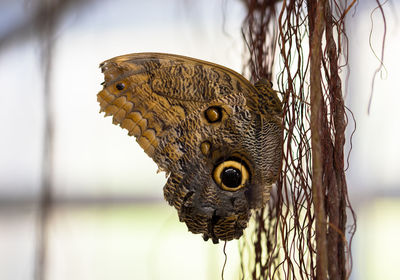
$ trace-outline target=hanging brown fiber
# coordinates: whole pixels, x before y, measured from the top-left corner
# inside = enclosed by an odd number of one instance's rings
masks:
[[[347,118],[343,97],[340,73],[342,67],[346,67],[347,55],[344,19],[355,2],[319,0],[311,1],[291,0],[287,1],[245,0],[247,15],[242,26],[243,37],[248,48],[247,70],[253,80],[276,77],[277,88],[282,94],[284,115],[283,154],[281,175],[267,207],[256,214],[254,232],[242,242],[242,279],[348,279],[351,271],[351,254],[349,245],[355,230],[355,217],[348,198],[344,164],[344,149]],[[347,209],[351,216],[348,223],[346,215]]]

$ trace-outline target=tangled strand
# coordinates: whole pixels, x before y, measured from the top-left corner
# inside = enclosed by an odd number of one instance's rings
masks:
[[[256,213],[253,226],[254,230],[241,244],[242,278],[263,279],[348,279],[351,268],[351,256],[349,243],[355,231],[355,217],[348,198],[346,180],[344,170],[344,148],[347,117],[342,95],[341,69],[347,65],[347,42],[344,19],[355,2],[286,0],[288,1],[245,0],[248,13],[242,28],[244,39],[249,49],[249,60],[247,64],[252,79],[256,80],[261,77],[272,78],[272,69],[279,69],[277,76],[278,87],[283,99],[283,153],[281,174],[267,207]],[[346,234],[346,209],[350,209],[353,225]],[[279,47],[279,59],[274,59],[275,46]],[[279,63],[278,67],[273,68],[275,60]]]

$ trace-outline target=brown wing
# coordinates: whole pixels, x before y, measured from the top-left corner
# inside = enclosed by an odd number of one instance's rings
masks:
[[[185,222],[192,233],[203,233],[205,238],[228,240],[241,236],[250,216],[250,209],[260,208],[265,204],[269,195],[270,185],[279,172],[281,148],[281,127],[280,122],[281,104],[269,82],[261,81],[253,85],[239,74],[227,68],[211,63],[177,55],[149,53],[120,56],[107,61],[100,65],[105,77],[104,88],[98,95],[101,111],[113,116],[113,122],[128,130],[128,134],[135,136],[138,142],[145,151],[158,165],[160,169],[171,173],[164,189],[164,195],[167,201],[177,209],[180,220]],[[221,188],[222,175],[216,175],[216,166],[236,160],[236,171],[243,174],[237,166],[247,169],[247,178],[239,189]]]
[[[199,117],[204,109],[214,104],[227,104],[227,112],[232,106],[258,104],[255,87],[242,76],[234,71],[219,65],[187,57],[169,54],[149,53],[140,53],[120,56],[103,62],[100,66],[105,76],[104,89],[97,94],[101,109],[107,116],[112,115],[114,124],[118,124],[128,130],[128,134],[136,137],[137,141],[149,156],[163,169],[169,169],[162,154],[160,156],[160,148],[162,144],[162,153],[176,161],[179,157],[176,147],[173,147],[172,139],[187,137],[189,141],[200,141],[195,134],[190,135],[190,130],[196,130],[199,124]],[[180,131],[176,129],[184,121],[193,123],[186,126],[188,136],[179,135]]]

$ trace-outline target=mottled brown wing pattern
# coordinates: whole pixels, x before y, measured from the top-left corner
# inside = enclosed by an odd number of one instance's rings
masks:
[[[203,105],[222,96],[238,92],[239,88],[245,92],[250,90],[240,80],[233,85],[230,73],[223,69],[216,68],[213,64],[207,65],[199,61],[177,56],[147,53],[119,56],[101,64],[101,68],[105,76],[104,89],[97,95],[101,108],[108,115],[113,115],[113,122],[128,130],[130,135],[137,136],[137,140],[146,153],[160,164],[154,157],[154,152],[158,145],[158,139],[167,133],[172,128],[176,127],[191,114],[197,116]]]
[[[225,67],[195,59],[176,55],[153,53],[142,53],[120,56],[106,61],[100,65],[105,77],[104,88],[98,94],[101,111],[113,116],[113,122],[128,130],[128,134],[135,136],[137,141],[147,154],[158,164],[159,168],[170,175],[164,189],[164,195],[167,201],[177,209],[180,220],[185,222],[192,233],[202,233],[205,239],[211,238],[216,243],[218,239],[230,240],[241,236],[251,214],[250,210],[262,207],[268,199],[271,185],[276,178],[280,167],[281,143],[281,104],[268,81],[260,81],[253,86],[239,74]]]

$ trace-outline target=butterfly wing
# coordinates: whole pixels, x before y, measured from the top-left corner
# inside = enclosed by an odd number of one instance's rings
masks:
[[[212,237],[214,241],[220,239],[228,240],[240,237],[250,215],[249,209],[262,207],[268,197],[268,187],[276,176],[279,168],[280,142],[279,100],[272,94],[261,94],[257,88],[263,89],[260,85],[254,86],[238,73],[219,65],[191,58],[176,55],[153,53],[141,53],[121,56],[103,62],[100,66],[105,76],[104,89],[97,94],[102,112],[113,116],[113,122],[128,130],[128,134],[135,136],[137,141],[144,150],[158,165],[160,169],[170,173],[168,181],[164,188],[164,194],[167,201],[177,209],[181,220],[185,222],[193,233],[202,233],[207,237]],[[234,192],[221,190],[216,184],[212,174],[220,161],[231,158],[240,159],[252,175],[251,182],[246,183],[246,188]],[[267,148],[259,141],[266,141],[270,143]]]
[[[155,157],[155,152],[164,138],[175,138],[175,128],[190,115],[195,115],[202,109],[202,105],[207,104],[224,96],[236,94],[235,98],[239,99],[253,90],[253,86],[245,80],[238,79],[236,73],[229,69],[219,66],[190,58],[175,55],[152,53],[140,53],[116,57],[101,64],[101,68],[105,76],[104,89],[98,94],[101,110],[108,115],[113,115],[113,123],[118,124],[129,131],[129,135],[134,135],[141,146],[149,156],[153,158],[162,169],[168,170],[168,164],[162,161],[160,157]]]

